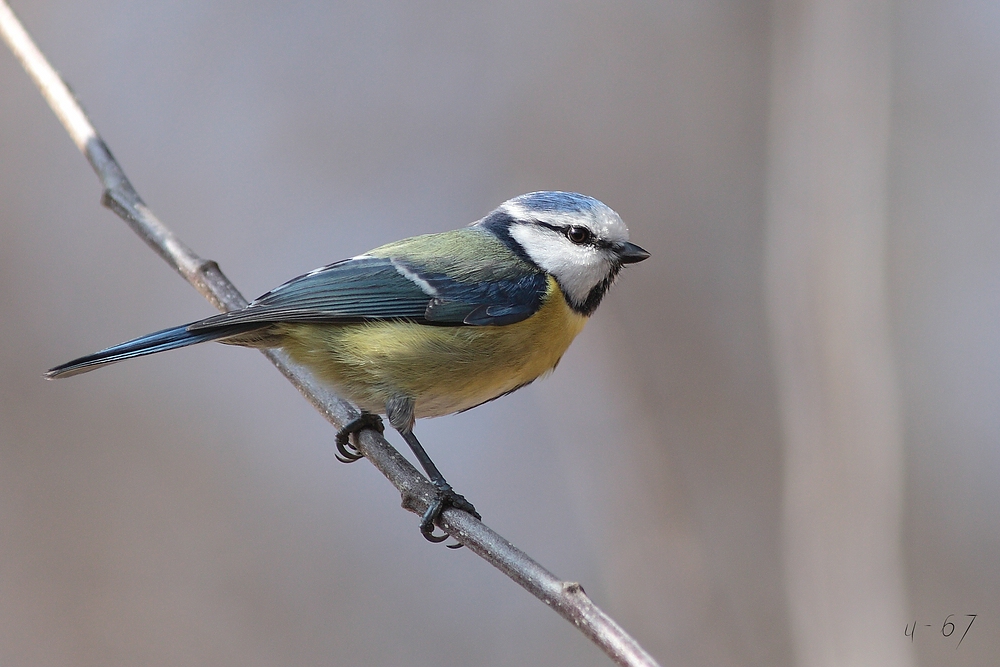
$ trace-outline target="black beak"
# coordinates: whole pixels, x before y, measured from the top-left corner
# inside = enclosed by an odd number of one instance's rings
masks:
[[[650,257],[650,253],[637,245],[629,242],[624,242],[617,246],[616,249],[619,260],[622,264],[628,264],[640,262]]]

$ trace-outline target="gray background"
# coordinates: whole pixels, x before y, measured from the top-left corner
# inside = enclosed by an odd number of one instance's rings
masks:
[[[441,469],[496,529],[561,576],[578,581],[665,665],[865,664],[968,665],[989,663],[1000,649],[1000,449],[1000,264],[996,261],[1000,232],[1000,10],[995,3],[888,2],[873,20],[851,2],[238,3],[234,2],[24,2],[14,8],[73,88],[147,203],[198,253],[213,258],[249,298],[305,271],[403,236],[462,226],[514,195],[537,189],[572,189],[600,198],[618,211],[653,258],[625,273],[551,378],[467,414],[423,422],[418,430]],[[343,467],[333,459],[332,430],[257,353],[209,345],[136,361],[55,384],[40,379],[44,369],[89,351],[213,312],[99,203],[98,182],[7,50],[0,57],[0,663],[15,665],[550,665],[607,664],[607,659],[566,623],[472,555],[425,544],[392,488],[365,462]],[[774,47],[790,31],[824,54],[849,36],[861,45],[854,73],[884,63],[884,150],[875,147],[878,194],[885,205],[873,224],[879,317],[889,324],[887,385],[898,399],[888,418],[901,442],[885,485],[886,532],[851,538],[855,515],[842,515],[848,551],[864,555],[874,540],[892,556],[866,576],[899,578],[900,593],[872,603],[815,587],[816,615],[802,612],[797,552],[790,534],[787,392],[769,267],[783,147],[800,140],[781,115],[786,86],[824,104],[823,71],[792,80],[783,74],[798,55]],[[839,196],[821,161],[797,171],[818,201]],[[960,649],[939,628],[949,613],[962,630],[970,613],[980,614]],[[855,493],[842,483],[816,487],[817,500]],[[845,9],[832,17],[813,11],[824,4]],[[838,130],[854,138],[849,113]],[[912,643],[902,630],[917,621]]]

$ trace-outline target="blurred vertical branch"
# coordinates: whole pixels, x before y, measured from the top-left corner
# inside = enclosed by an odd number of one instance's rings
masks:
[[[898,640],[906,615],[901,538],[903,483],[902,439],[888,317],[885,274],[886,193],[890,105],[890,3],[886,0],[779,0],[772,5],[772,80],[769,127],[767,281],[773,346],[785,442],[784,527],[786,584],[794,642],[800,665],[856,664],[913,665],[910,644]]]
[[[104,190],[102,203],[126,221],[146,243],[216,307],[224,311],[245,307],[247,301],[221,271],[216,263],[198,256],[156,218],[139,196],[67,86],[34,43],[5,0],[0,0],[0,35],[34,81],[78,148],[86,157],[101,180]],[[559,613],[596,644],[619,665],[655,667],[656,661],[609,616],[592,602],[579,584],[560,580],[503,538],[467,513],[450,508],[443,513],[439,526]],[[435,494],[433,486],[377,432],[367,429],[357,437],[358,448],[401,493],[404,508],[421,515]],[[356,407],[316,383],[308,371],[295,365],[281,351],[269,350],[263,353],[337,429],[360,414]]]

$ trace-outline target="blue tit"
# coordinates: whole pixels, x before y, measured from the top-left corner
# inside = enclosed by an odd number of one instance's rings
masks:
[[[452,490],[413,434],[414,419],[460,412],[515,391],[553,369],[625,265],[648,259],[649,253],[629,241],[628,231],[618,214],[597,199],[574,193],[545,191],[526,194],[507,201],[480,220],[462,229],[404,239],[306,273],[259,297],[244,308],[144,336],[50,369],[47,378],[67,377],[127,359],[208,341],[258,348],[281,348],[318,378],[364,410],[361,418],[343,428],[337,439],[342,461],[361,458],[348,441],[348,434],[370,427],[381,429],[381,413],[404,438],[438,490],[438,496],[421,520],[421,533],[435,542],[434,523],[446,505],[476,513],[472,504]]]

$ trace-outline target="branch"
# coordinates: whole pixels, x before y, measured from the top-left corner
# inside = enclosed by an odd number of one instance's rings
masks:
[[[199,257],[155,217],[139,196],[63,80],[38,49],[5,0],[0,0],[0,33],[101,180],[104,191],[102,203],[122,218],[152,249],[218,309],[225,311],[243,308],[248,302],[213,261]],[[562,615],[602,649],[619,665],[655,667],[657,663],[613,620],[588,598],[579,584],[559,580],[530,557],[466,512],[450,508],[444,510],[439,524],[442,529]],[[358,448],[401,493],[403,508],[421,515],[435,496],[435,488],[377,432],[368,429],[357,436]],[[309,372],[277,349],[262,352],[330,423],[338,429],[361,414],[357,407],[318,384]]]

